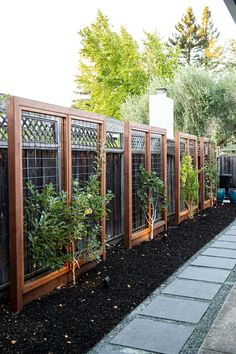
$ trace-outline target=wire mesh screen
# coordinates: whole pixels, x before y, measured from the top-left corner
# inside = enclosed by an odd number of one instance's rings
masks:
[[[86,182],[91,174],[94,170],[97,155],[98,143],[98,124],[79,120],[72,120],[71,129],[72,153],[72,176],[73,180],[78,179],[82,186]]]
[[[186,139],[181,138],[180,141],[180,164],[182,161],[183,156],[186,154]],[[180,210],[183,211],[187,208],[186,203],[181,199],[183,199],[182,196],[182,192],[180,189]],[[180,167],[180,175],[181,173],[181,165]]]
[[[108,241],[113,239],[123,234],[123,203],[122,194],[123,182],[122,184],[123,178],[123,153],[118,153],[108,152],[106,158],[106,174],[107,190],[109,190],[113,193],[114,197],[110,202],[108,207],[110,211],[108,215],[107,226],[106,232]]]
[[[6,102],[3,97],[0,97],[0,288],[5,285],[9,282],[9,253],[8,222],[8,166],[7,168],[8,162],[7,137],[7,125]]]
[[[139,202],[138,198],[137,193],[139,186],[139,181],[138,174],[140,165],[145,166],[145,133],[143,132],[132,130],[131,137],[132,162],[132,232],[137,231],[146,227],[145,216]]]
[[[61,189],[61,155],[62,139],[61,128],[62,118],[55,116],[36,112],[24,111],[23,110],[21,119],[22,131],[22,140],[23,174],[23,191],[24,201],[30,194],[28,184],[30,182],[40,191],[45,185],[52,184],[58,193]],[[40,267],[39,265],[33,265],[30,257],[27,237],[25,237],[25,271],[26,279],[29,279],[44,271]],[[25,234],[31,229],[29,224],[25,230]]]
[[[189,154],[191,157],[192,161],[192,165],[195,166],[196,163],[195,158],[195,145],[193,140],[189,140]]]
[[[162,178],[163,174],[162,167],[162,135],[158,134],[151,133],[151,145],[150,143],[151,149],[151,170],[156,173],[159,178]],[[155,220],[156,221],[158,221],[160,218],[160,214],[157,213]]]
[[[89,177],[94,171],[96,165],[96,161],[98,149],[98,133],[99,125],[96,123],[73,119],[71,123],[71,133],[72,155],[72,182],[77,179],[82,187],[88,181]],[[86,249],[88,243],[88,239],[84,238],[84,239],[79,240],[77,245],[78,251],[81,250]]]

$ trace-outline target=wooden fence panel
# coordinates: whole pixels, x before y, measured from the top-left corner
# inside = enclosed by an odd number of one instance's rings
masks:
[[[218,158],[219,170],[219,174],[232,174],[232,183],[231,188],[236,188],[236,157],[235,155],[233,156],[219,156]]]
[[[9,121],[8,125],[9,143],[8,155],[9,163],[9,226],[10,251],[11,301],[13,312],[18,312],[26,302],[44,294],[61,284],[67,283],[70,278],[70,270],[69,265],[31,280],[27,276],[27,265],[24,270],[24,249],[27,249],[27,241],[24,241],[23,218],[23,196],[27,198],[27,181],[31,180],[39,190],[46,184],[52,182],[57,190],[65,189],[70,199],[73,169],[72,164],[71,134],[72,120],[81,121],[83,126],[86,122],[97,125],[97,143],[106,139],[105,117],[94,114],[89,114],[79,110],[60,107],[14,97],[8,99],[8,108],[7,113]],[[104,162],[101,180],[101,194],[105,193],[106,187],[105,181],[106,171],[106,166]],[[105,216],[101,221],[102,227],[101,240],[102,244],[105,239]],[[78,134],[81,140],[81,126]],[[31,273],[31,267],[28,272]]]
[[[138,124],[134,124],[127,122],[125,125],[124,166],[125,164],[125,178],[124,182],[125,190],[125,245],[129,248],[142,241],[150,239],[150,226],[146,224],[145,217],[141,208],[137,197],[138,179],[138,170],[140,165],[143,164],[148,172],[151,168],[156,169],[156,163],[155,161],[152,162],[152,152],[155,153],[154,147],[159,145],[161,163],[159,162],[157,166],[162,166],[161,177],[165,184],[165,190],[167,182],[166,169],[166,130],[148,126]],[[165,229],[167,222],[167,215],[165,211],[155,223],[154,228],[154,233],[156,234]],[[161,136],[160,142],[155,145],[154,140]]]
[[[198,169],[198,151],[197,138],[196,136],[179,132],[176,132],[175,143],[175,187],[176,185],[175,192],[176,190],[175,197],[175,223],[178,224],[185,219],[189,217],[189,211],[184,204],[181,205],[181,185],[180,181],[181,169],[181,161],[182,157],[185,153],[188,155],[192,156],[193,160],[194,169]],[[198,209],[198,204],[195,208]]]

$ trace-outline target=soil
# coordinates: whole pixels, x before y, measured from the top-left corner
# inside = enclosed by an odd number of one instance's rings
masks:
[[[79,354],[86,353],[130,312],[194,254],[236,218],[236,205],[225,204],[201,212],[192,220],[185,221],[181,225],[170,227],[167,232],[157,239],[143,243],[129,250],[124,249],[121,244],[109,247],[107,263],[101,262],[98,266],[79,278],[76,286],[72,288],[70,284],[26,305],[20,314],[12,315],[7,304],[0,303],[0,353],[75,353]],[[106,276],[110,276],[110,286],[105,286],[103,281]]]

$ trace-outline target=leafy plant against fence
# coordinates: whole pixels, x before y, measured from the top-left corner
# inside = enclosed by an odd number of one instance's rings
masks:
[[[181,202],[185,203],[186,204],[189,211],[189,218],[192,219],[194,215],[194,207],[195,207],[197,203],[198,193],[198,171],[194,168],[192,163],[192,159],[190,155],[185,154],[182,158],[181,163],[180,185],[181,191],[180,195],[181,197]]]
[[[155,171],[147,171],[142,164],[139,168],[139,187],[137,193],[140,203],[145,215],[146,220],[151,229],[150,238],[153,239],[154,226],[157,216],[163,209],[167,207],[167,196],[165,192],[165,186],[163,181],[157,175]]]
[[[83,260],[87,261],[98,260],[104,247],[99,240],[99,235],[101,231],[101,219],[105,212],[107,216],[107,206],[109,202],[113,197],[110,191],[106,194],[100,195],[100,183],[99,179],[101,175],[102,161],[101,153],[94,168],[94,172],[90,175],[88,181],[82,186],[77,179],[73,181],[73,190],[71,203],[67,206],[67,192],[56,193],[52,184],[47,185],[40,191],[30,182],[27,184],[31,195],[25,201],[25,229],[29,246],[29,251],[32,258],[34,267],[38,265],[43,268],[54,269],[63,266],[65,262],[71,262],[73,278],[73,282],[75,285],[75,274],[76,264],[79,268],[79,261]],[[84,240],[85,246],[80,250],[79,243],[80,240]]]
[[[210,142],[209,147],[209,155],[208,160],[205,161],[204,166],[204,180],[205,193],[206,199],[210,199],[212,207],[214,204],[214,199],[216,195],[217,186],[218,178],[218,165],[217,160],[215,157],[214,144]]]

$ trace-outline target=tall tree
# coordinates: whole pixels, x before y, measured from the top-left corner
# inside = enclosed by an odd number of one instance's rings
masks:
[[[149,82],[148,77],[143,66],[141,54],[139,52],[137,43],[123,26],[118,34],[112,30],[107,18],[99,11],[95,22],[89,27],[84,28],[80,33],[82,48],[80,52],[79,73],[76,78],[77,85],[80,96],[74,105],[75,107],[115,117],[120,119],[120,106],[125,100],[129,94],[140,95],[146,88]]]
[[[229,72],[224,75],[217,76],[214,72],[205,70],[204,68],[189,66],[185,66],[179,70],[172,81],[169,81],[158,78],[153,79],[146,93],[139,96],[129,96],[121,108],[122,115],[128,119],[144,123],[148,123],[149,115],[149,94],[155,94],[157,88],[166,87],[169,95],[174,101],[174,111],[175,129],[188,133],[200,136],[207,136],[216,140],[219,145],[226,145],[232,138],[236,139],[236,97],[235,93],[236,81],[236,72]]]
[[[177,71],[178,65],[178,59],[179,53],[178,48],[171,47],[167,45],[168,44],[163,42],[157,32],[150,32],[152,33],[145,32],[146,38],[144,41],[144,46],[143,59],[146,69],[148,73],[151,78],[157,77],[166,78],[172,79]]]
[[[191,7],[188,7],[185,15],[182,16],[181,20],[175,27],[176,33],[172,35],[172,38],[169,38],[169,45],[175,47],[179,47],[180,53],[180,64],[193,64],[197,61],[199,56],[198,51],[200,38],[199,35],[199,25],[197,24],[195,16]]]
[[[216,66],[217,60],[222,54],[222,48],[217,42],[219,36],[219,32],[215,26],[212,20],[211,12],[208,6],[205,6],[203,10],[201,18],[201,22],[198,33],[200,38],[199,47],[200,54],[199,63],[205,66],[205,67],[209,67]]]

